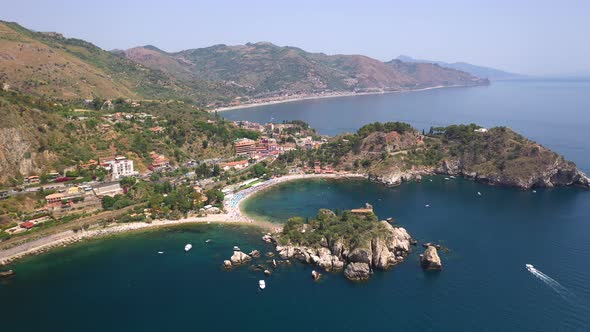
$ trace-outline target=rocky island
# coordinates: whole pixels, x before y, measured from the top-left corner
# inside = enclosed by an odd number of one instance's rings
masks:
[[[325,209],[320,210],[317,216],[305,222],[303,218],[297,217],[289,219],[282,231],[275,237],[276,249],[282,259],[296,259],[306,263],[315,265],[327,271],[339,271],[344,270],[344,275],[350,280],[358,281],[369,279],[374,270],[386,270],[403,261],[409,253],[412,238],[404,228],[393,226],[386,221],[380,221],[370,208],[345,211],[339,215],[333,211]]]

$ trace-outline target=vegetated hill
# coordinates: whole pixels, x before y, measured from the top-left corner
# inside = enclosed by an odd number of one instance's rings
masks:
[[[51,170],[62,171],[101,157],[124,155],[135,161],[136,168],[142,171],[153,161],[150,155],[152,151],[167,157],[174,163],[180,163],[192,159],[200,160],[218,157],[226,157],[232,155],[232,143],[234,139],[242,137],[256,138],[258,133],[238,128],[223,120],[212,117],[206,112],[194,106],[176,101],[163,102],[153,101],[143,101],[140,106],[130,104],[122,99],[115,100],[112,108],[101,107],[102,103],[97,103],[98,108],[81,111],[75,111],[78,105],[49,102],[43,99],[20,94],[15,91],[0,91],[0,164],[0,187],[4,184],[17,184],[23,176],[42,175]],[[145,113],[155,116],[142,118],[141,113]],[[130,119],[120,113],[120,111],[130,115]]]
[[[301,93],[328,91],[360,91],[376,89],[387,90],[401,90],[440,85],[471,85],[486,84],[487,82],[462,72],[425,64],[386,63],[361,55],[328,55],[321,53],[310,53],[295,47],[281,47],[265,42],[234,46],[220,45],[204,48],[186,50],[174,53],[166,53],[151,46],[134,48],[126,51],[127,57],[148,67],[158,69],[170,74],[180,80],[198,78],[230,84],[246,89],[251,96],[280,92]]]
[[[466,72],[474,76],[481,78],[486,78],[490,80],[499,80],[514,79],[523,77],[523,75],[518,74],[504,71],[502,70],[489,67],[475,65],[464,62],[457,62],[451,63],[439,61],[435,61],[416,59],[404,55],[400,55],[395,59],[407,63],[428,63],[437,64],[442,67],[449,68]]]
[[[297,156],[285,155],[281,160],[300,160],[310,163],[317,161],[327,164],[332,164],[339,169],[368,173],[371,178],[389,185],[395,185],[423,174],[436,173],[452,175],[460,175],[483,182],[524,188],[543,187],[578,184],[588,186],[588,177],[578,170],[573,162],[566,160],[561,156],[505,127],[492,128],[485,132],[477,132],[478,125],[456,125],[432,129],[431,133],[423,135],[408,125],[394,122],[385,124],[377,123],[364,126],[355,135],[347,135],[336,138],[316,151],[311,151]]]
[[[66,38],[57,33],[34,32],[14,23],[0,21],[0,83],[7,83],[13,89],[26,93],[58,99],[109,98],[123,97],[141,99],[182,99],[204,102],[211,100],[223,99],[226,94],[236,94],[223,84],[196,80],[188,80],[181,82],[157,69],[149,68],[119,55],[104,50],[88,42],[78,39]]]

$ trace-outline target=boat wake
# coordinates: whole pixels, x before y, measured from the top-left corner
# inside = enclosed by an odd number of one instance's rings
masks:
[[[551,288],[559,295],[563,298],[567,300],[574,300],[574,294],[555,280],[534,267],[528,263],[526,266],[528,271],[534,276],[543,282]]]

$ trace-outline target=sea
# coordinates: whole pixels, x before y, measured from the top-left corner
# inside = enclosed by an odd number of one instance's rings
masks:
[[[2,331],[244,331],[384,331],[590,331],[590,218],[590,191],[576,187],[527,190],[489,186],[458,178],[434,176],[392,188],[362,180],[316,179],[284,183],[255,195],[244,203],[243,210],[247,215],[280,223],[293,216],[313,217],[319,208],[348,209],[371,203],[380,218],[391,217],[421,243],[430,242],[441,244],[442,272],[422,272],[417,260],[424,248],[416,245],[405,261],[388,271],[376,271],[369,281],[355,284],[338,273],[325,273],[318,283],[311,279],[312,266],[299,263],[281,265],[267,278],[260,269],[270,268],[272,247],[261,240],[263,231],[254,227],[219,224],[184,226],[97,239],[19,261],[10,267],[18,273],[13,277],[0,280],[0,309]],[[564,155],[584,171],[590,172],[590,129],[590,81],[555,80],[494,82],[485,87],[440,89],[417,92],[309,100],[220,113],[226,119],[265,122],[297,119],[307,121],[322,134],[333,135],[358,129],[361,125],[376,121],[405,121],[420,129],[457,123],[477,123],[487,127],[505,125]],[[231,257],[233,245],[245,251],[260,250],[264,255],[250,264],[227,271],[221,263]],[[266,279],[266,290],[258,290],[259,279]],[[183,251],[186,243],[194,245],[190,252]],[[532,264],[535,268],[527,271],[524,264]]]

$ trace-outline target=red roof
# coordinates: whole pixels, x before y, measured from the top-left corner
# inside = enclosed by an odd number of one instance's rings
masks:
[[[26,228],[29,229],[33,228],[35,224],[33,222],[29,221],[25,222],[20,225],[22,228]]]

